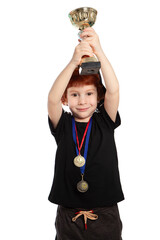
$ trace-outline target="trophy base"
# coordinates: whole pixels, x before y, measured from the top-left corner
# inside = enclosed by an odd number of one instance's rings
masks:
[[[101,66],[100,62],[96,61],[97,62],[85,62],[80,65],[79,72],[80,75],[87,75],[98,74],[98,72]]]

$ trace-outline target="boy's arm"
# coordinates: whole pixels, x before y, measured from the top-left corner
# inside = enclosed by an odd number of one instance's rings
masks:
[[[119,83],[117,79],[113,69],[110,63],[104,53],[102,51],[97,54],[97,56],[98,58],[101,63],[101,69],[103,77],[105,84],[107,90],[105,94],[104,105],[104,107],[107,112],[112,120],[115,122],[118,108],[119,104]]]
[[[73,56],[70,62],[60,74],[55,81],[48,95],[48,114],[53,124],[54,128],[56,128],[62,113],[62,104],[61,99],[66,88],[69,82],[74,70],[77,68],[80,63],[82,56],[85,55],[93,56],[93,52],[92,49],[88,43],[83,41],[77,45],[74,52]]]
[[[75,68],[74,63],[73,65],[71,61],[60,74],[55,81],[48,95],[48,114],[53,124],[54,128],[56,128],[62,113],[62,104],[61,99],[64,92],[70,79]]]
[[[106,111],[112,120],[115,122],[117,112],[119,104],[119,84],[113,69],[110,63],[104,53],[100,44],[99,38],[93,28],[85,28],[83,32],[80,37],[83,38],[89,43],[92,48],[94,53],[97,57],[98,59],[101,63],[101,69],[106,88],[107,90],[105,96],[104,103],[104,107]]]

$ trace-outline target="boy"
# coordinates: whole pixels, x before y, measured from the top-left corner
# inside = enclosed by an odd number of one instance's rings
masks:
[[[72,59],[66,67],[57,78],[52,87],[49,93],[48,100],[49,125],[52,133],[57,143],[54,180],[49,197],[50,201],[59,205],[57,210],[56,225],[57,234],[56,239],[75,240],[89,239],[106,240],[121,240],[122,223],[120,219],[117,203],[124,199],[119,176],[117,154],[114,139],[114,129],[122,123],[118,112],[119,98],[119,83],[111,66],[103,51],[97,33],[91,28],[86,28],[80,36],[82,40],[75,49]],[[107,91],[105,91],[101,81],[100,75],[79,76],[77,69],[84,55],[93,56],[94,53],[101,63],[101,69]],[[62,103],[69,106],[72,114],[63,111]],[[81,215],[84,216],[85,227],[88,231],[84,231],[84,224]],[[87,219],[96,220],[88,223],[89,225],[87,229]]]

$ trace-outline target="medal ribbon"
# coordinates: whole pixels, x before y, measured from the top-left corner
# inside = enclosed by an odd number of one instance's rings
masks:
[[[90,118],[89,122],[88,122],[83,136],[80,147],[79,146],[79,142],[78,137],[77,130],[74,118],[72,118],[72,129],[73,139],[75,143],[76,147],[76,151],[77,155],[80,155],[80,151],[82,147],[85,137],[86,135],[86,139],[84,151],[84,157],[86,161],[87,158],[87,154],[88,150],[89,140],[91,130],[92,122],[92,118]],[[84,174],[86,162],[85,165],[81,167],[80,168],[81,174]],[[78,145],[78,149],[77,147]]]
[[[76,123],[75,126],[76,136],[77,144],[79,152],[79,156],[80,154],[81,148],[82,148],[85,137],[89,126],[90,121],[89,119],[89,122],[88,122],[86,127],[85,130],[84,134],[82,138],[81,144],[79,147],[79,142],[77,130]]]

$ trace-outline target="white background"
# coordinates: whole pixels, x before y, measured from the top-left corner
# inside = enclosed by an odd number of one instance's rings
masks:
[[[62,1],[40,0],[16,1],[2,0],[0,6],[0,142],[0,236],[2,240],[14,239],[19,240],[54,240],[55,232],[54,225],[56,210],[56,206],[47,200],[52,183],[54,168],[54,157],[56,146],[53,138],[50,133],[47,121],[47,96],[53,82],[62,69],[66,66],[72,56],[75,47],[78,43],[77,38],[78,30],[72,26],[68,17],[68,13],[75,8],[87,6],[96,8],[98,11],[97,20],[94,27],[100,38],[101,44],[117,75],[120,86],[120,102],[119,109],[122,123],[120,127],[116,129],[115,134],[118,153],[120,173],[124,193],[126,200],[118,204],[123,224],[123,240],[160,239],[159,224],[160,206],[159,184],[160,180],[158,163],[160,159],[159,148],[160,119],[159,108],[160,97],[159,92],[160,73],[159,69],[160,55],[160,45],[159,26],[160,18],[158,0],[133,0],[92,1],[74,0]]]

